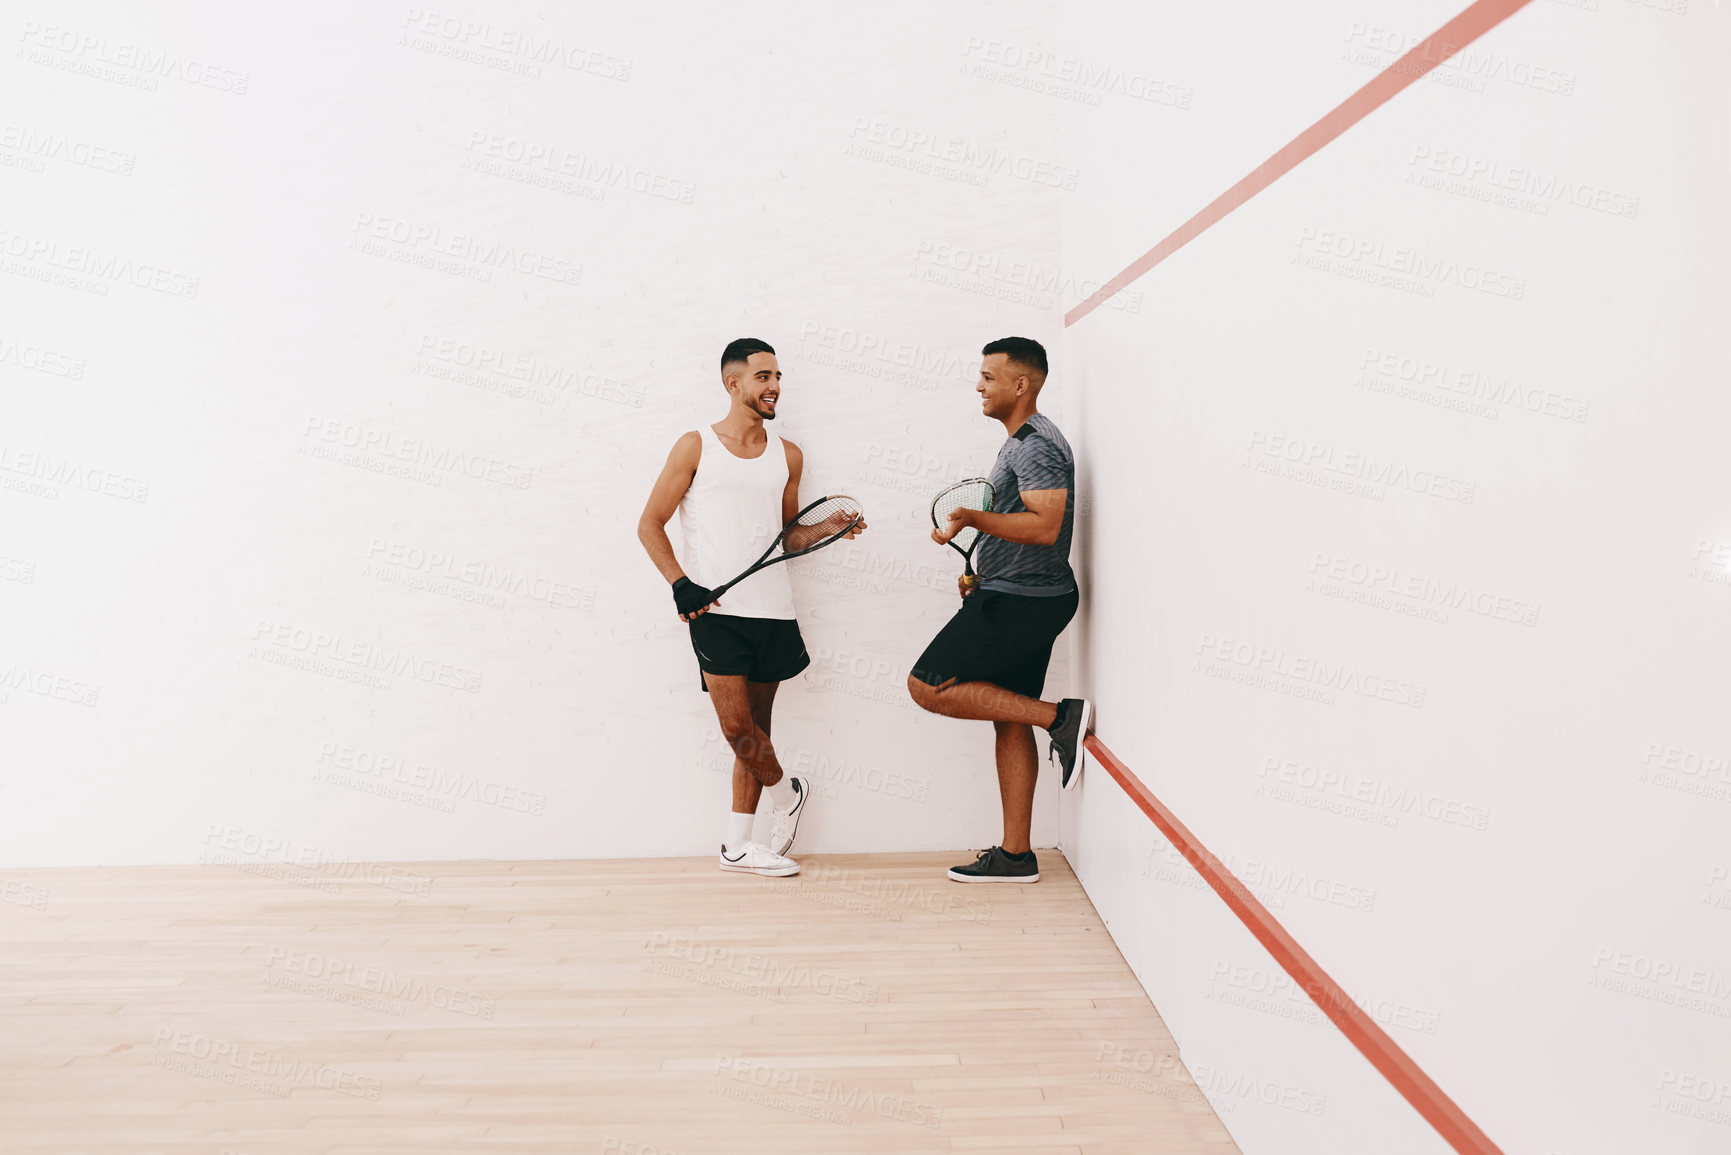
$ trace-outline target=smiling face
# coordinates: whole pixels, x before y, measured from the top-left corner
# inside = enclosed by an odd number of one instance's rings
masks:
[[[985,356],[982,362],[979,381],[976,388],[982,399],[982,412],[985,417],[1002,420],[1013,413],[1019,399],[1027,394],[1033,387],[1027,368],[1013,361],[1004,353],[993,353]]]
[[[746,361],[730,363],[724,375],[724,383],[730,393],[734,393],[741,404],[765,420],[774,420],[780,393],[781,373],[774,353],[757,352],[750,355]]]

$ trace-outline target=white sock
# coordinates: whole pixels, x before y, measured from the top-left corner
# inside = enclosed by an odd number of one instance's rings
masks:
[[[792,777],[784,773],[783,777],[773,786],[764,787],[764,793],[768,795],[775,808],[784,811],[790,809],[798,799],[798,794],[792,784]]]
[[[730,812],[724,846],[729,853],[736,853],[749,840],[755,816],[755,814]]]

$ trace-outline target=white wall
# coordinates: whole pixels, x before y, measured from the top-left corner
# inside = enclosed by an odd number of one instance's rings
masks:
[[[726,412],[716,361],[726,340],[750,334],[775,344],[787,379],[778,429],[806,449],[805,495],[847,491],[864,501],[872,528],[859,543],[798,565],[794,588],[815,666],[781,693],[775,731],[788,761],[813,773],[824,793],[800,840],[806,851],[972,847],[999,836],[989,727],[923,716],[905,697],[905,670],[953,608],[957,558],[926,540],[928,498],[945,480],[983,470],[1002,437],[972,393],[982,343],[1013,332],[1057,343],[1061,294],[1023,290],[1028,268],[1057,272],[1057,109],[967,72],[971,42],[1050,26],[1049,4],[894,4],[815,11],[806,5],[587,4],[572,10],[480,1],[454,10],[323,4],[288,15],[213,5],[60,4],[10,18],[0,157],[5,263],[0,282],[0,726],[0,864],[193,862],[240,848],[243,859],[446,859],[700,854],[717,844],[730,798],[713,716],[668,593],[634,537],[646,493],[676,435]],[[956,250],[990,253],[1002,267],[962,280]],[[1036,838],[1056,841],[1056,806],[1045,798]],[[519,51],[531,40],[559,47],[539,63]]]
[[[857,550],[798,565],[795,589],[818,666],[783,695],[776,734],[829,790],[801,839],[809,850],[952,848],[995,840],[997,809],[985,730],[920,715],[900,697],[904,669],[953,606],[948,555],[924,541],[925,499],[939,480],[982,469],[1002,432],[979,419],[969,387],[980,344],[1013,331],[1061,345],[1049,406],[1083,455],[1084,663],[1054,663],[1052,691],[1083,683],[1101,700],[1100,732],[1508,1152],[1705,1152],[1723,1147],[1724,1125],[1684,1114],[1731,1080],[1721,1045],[1730,1008],[1725,636],[1731,612],[1723,499],[1727,138],[1726,14],[1707,3],[1537,0],[1442,81],[1423,82],[1064,336],[1058,315],[1392,59],[1390,37],[1423,35],[1455,3],[1130,6],[1070,0],[1060,36],[1052,5],[586,6],[579,15],[484,3],[439,20],[329,6],[269,17],[213,6],[60,5],[12,18],[0,140],[0,729],[0,865],[195,861],[238,847],[256,861],[707,853],[726,799],[721,748],[683,634],[632,532],[648,484],[676,434],[722,412],[713,360],[731,336],[769,338],[788,373],[780,428],[807,448],[810,492],[852,491],[873,515]],[[1341,1040],[1280,990],[1271,963],[1100,774],[1066,813],[1066,849],[1247,1152],[1433,1151],[1436,1139]],[[1440,474],[1464,502],[1391,485],[1377,498],[1257,472],[1276,444]],[[1420,709],[1337,689],[1330,704],[1230,681],[1239,653],[1255,664],[1328,662],[1388,679]],[[1419,159],[1464,157],[1606,191],[1600,204],[1497,204],[1485,180],[1437,189]],[[1358,564],[1490,596],[1437,622],[1352,579]],[[1493,290],[1364,284],[1398,249],[1493,272]],[[1455,404],[1476,373],[1540,400]],[[1309,770],[1372,793],[1362,815],[1345,812]],[[528,64],[510,48],[529,34],[561,45],[562,63]],[[487,154],[524,145],[586,180]],[[1449,374],[1405,387],[1401,356]],[[1047,76],[1056,55],[1089,62],[1087,74]],[[397,470],[422,450],[462,464]],[[367,684],[366,662],[412,662]],[[1035,841],[1059,832],[1046,796]]]
[[[1510,1155],[1723,1152],[1731,1135],[1731,890],[1727,888],[1731,731],[1725,646],[1731,629],[1731,512],[1723,487],[1726,376],[1731,13],[1716,6],[1539,1],[1474,46],[1461,66],[1415,86],[1138,282],[1139,310],[1100,309],[1067,332],[1061,365],[1087,402],[1076,429],[1094,514],[1086,526],[1083,682],[1099,696],[1099,734]],[[1062,135],[1080,192],[1063,203],[1066,270],[1101,279],[1123,267],[1392,60],[1390,33],[1422,37],[1464,6],[1457,3],[1147,6],[1078,2],[1063,7],[1062,53],[1092,62],[1124,63],[1194,89],[1187,108],[1066,102]],[[1065,849],[1237,1139],[1251,1153],[1438,1151],[1438,1140],[1304,1000],[1278,987],[1282,974],[1107,779],[1095,773],[1065,815]],[[1539,195],[1499,203],[1492,179],[1519,170],[1581,190],[1582,205]],[[1408,283],[1375,283],[1404,250],[1453,271]],[[1306,697],[1344,666],[1360,680],[1321,701]],[[1426,597],[1454,587],[1472,599],[1424,617]],[[1359,494],[1348,487],[1385,463],[1407,472]],[[1480,175],[1446,183],[1455,156]]]

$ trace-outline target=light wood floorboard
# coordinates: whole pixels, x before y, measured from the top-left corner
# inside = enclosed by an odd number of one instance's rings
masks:
[[[444,1151],[511,1155],[844,1155],[973,1151],[1005,1155],[1224,1155],[1238,1150],[1175,1057],[1173,1042],[1060,854],[1046,850],[1036,886],[958,886],[943,876],[959,853],[805,857],[803,876],[780,881],[720,873],[711,859],[413,863],[384,868],[263,864],[0,871],[0,1023],[0,1151],[88,1155],[417,1155]]]

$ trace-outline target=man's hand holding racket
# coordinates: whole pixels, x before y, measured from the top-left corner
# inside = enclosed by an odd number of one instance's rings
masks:
[[[963,530],[975,527],[973,515],[976,511],[972,509],[959,507],[951,510],[947,516],[947,525],[933,530],[931,536],[937,544],[948,544]]]
[[[713,590],[700,586],[683,576],[673,583],[672,590],[680,620],[689,621],[720,604],[721,595],[741,580],[763,568],[807,554],[839,541],[852,539],[866,528],[861,507],[852,497],[838,495],[821,498],[810,504],[787,523],[757,562],[734,578]]]
[[[975,521],[975,513],[991,511],[994,497],[992,486],[983,478],[972,478],[947,487],[935,497],[932,506],[933,540],[939,544],[948,544],[964,557],[964,573],[959,580],[959,591],[963,597],[970,596],[978,586],[978,579],[972,569],[972,554],[981,534]]]

